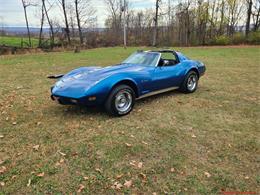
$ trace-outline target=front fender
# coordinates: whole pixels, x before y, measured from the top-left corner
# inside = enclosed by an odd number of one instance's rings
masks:
[[[110,76],[99,81],[92,87],[86,92],[86,96],[96,96],[97,98],[97,103],[101,104],[104,103],[108,96],[111,91],[116,84],[122,81],[129,81],[135,84],[135,85],[137,88],[139,94],[140,92],[138,85],[138,84],[129,74],[125,73],[126,74],[122,74]]]

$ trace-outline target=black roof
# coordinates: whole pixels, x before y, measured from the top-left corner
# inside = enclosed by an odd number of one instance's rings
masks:
[[[158,50],[147,50],[146,52],[153,52],[166,53],[176,53],[176,51],[175,50],[167,49],[160,49]],[[145,52],[144,50],[137,50],[137,52]]]

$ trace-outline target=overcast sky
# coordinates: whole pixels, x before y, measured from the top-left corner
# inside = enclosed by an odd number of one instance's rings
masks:
[[[0,26],[10,26],[8,27],[15,26],[25,26],[25,22],[23,9],[22,5],[21,0],[0,0]],[[106,6],[104,2],[104,0],[92,0],[92,5],[97,11],[98,27],[104,27],[104,23],[105,19],[107,16],[107,11]],[[39,7],[29,7],[28,10],[28,16],[29,22],[31,27],[39,27],[40,14]],[[132,9],[141,9],[150,8],[154,7],[155,0],[129,0]],[[51,12],[51,17],[61,21],[62,19],[62,13],[60,9],[57,5],[54,11],[53,9]],[[66,0],[68,1],[72,1],[73,3],[73,0]],[[51,1],[55,1],[53,0],[48,0]],[[32,1],[36,1],[38,0],[34,0]]]

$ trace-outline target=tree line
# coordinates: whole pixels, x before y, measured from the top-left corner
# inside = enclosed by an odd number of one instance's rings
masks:
[[[106,7],[106,13],[105,28],[99,29],[97,23],[97,11],[93,5],[94,0],[37,0],[36,2],[31,0],[21,0],[24,10],[25,20],[29,42],[29,46],[31,46],[31,36],[27,11],[30,7],[35,6],[39,8],[40,23],[39,42],[38,47],[73,46],[90,47],[123,45],[124,36],[124,24],[126,27],[126,35],[127,45],[170,46],[189,46],[193,45],[234,44],[248,43],[259,44],[260,40],[259,25],[260,27],[260,0],[158,0],[154,0],[154,4],[153,8],[147,8],[143,10],[137,10],[130,0],[102,0]],[[53,16],[57,10],[58,7],[62,16],[62,21],[58,20]],[[43,32],[43,26],[48,26],[49,30],[48,38]]]

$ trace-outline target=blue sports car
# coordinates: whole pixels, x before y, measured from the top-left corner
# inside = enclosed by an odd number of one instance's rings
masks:
[[[60,78],[51,89],[51,98],[61,104],[74,104],[90,106],[93,105],[100,106],[104,106],[109,113],[116,116],[122,116],[130,113],[134,106],[136,100],[141,98],[179,88],[183,93],[193,93],[197,88],[199,79],[205,72],[205,65],[201,62],[189,59],[181,53],[171,50],[160,50],[158,51],[138,51],[134,53],[121,63],[115,65],[102,68],[103,67],[82,67],[74,70],[64,75],[54,76],[51,78]]]

